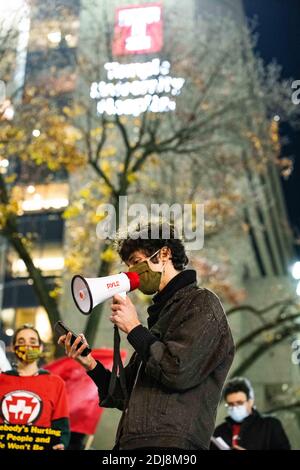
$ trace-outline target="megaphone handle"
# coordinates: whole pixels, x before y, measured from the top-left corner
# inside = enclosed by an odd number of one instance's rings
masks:
[[[119,295],[125,299],[126,299],[126,291],[124,292],[120,292]]]

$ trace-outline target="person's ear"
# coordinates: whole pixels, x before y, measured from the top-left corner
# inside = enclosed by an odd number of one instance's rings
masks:
[[[254,405],[254,400],[253,399],[249,399],[248,402],[248,406],[250,410],[251,408],[251,411]]]

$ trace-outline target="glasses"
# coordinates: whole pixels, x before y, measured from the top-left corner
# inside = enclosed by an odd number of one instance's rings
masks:
[[[146,256],[142,258],[138,258],[134,259],[134,261],[129,264],[125,263],[129,266],[134,266],[134,265],[144,261],[151,260],[151,258],[155,257],[155,255],[157,255],[161,249],[161,248],[159,249],[154,253],[150,256]]]
[[[238,406],[242,406],[246,403],[247,403],[248,400],[243,400],[245,401],[238,401],[230,403],[226,403],[225,406],[227,408],[232,408]]]
[[[158,254],[161,249],[162,248],[159,249],[149,257],[146,259],[151,260],[151,258],[152,258],[156,255]]]

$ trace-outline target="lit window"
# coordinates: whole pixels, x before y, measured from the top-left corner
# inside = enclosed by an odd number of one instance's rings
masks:
[[[18,199],[22,199],[22,203],[21,207],[24,212],[34,212],[52,210],[58,210],[63,209],[68,206],[69,201],[68,198],[68,185],[65,183],[50,183],[52,184],[38,185],[30,185],[26,187],[15,187],[14,190],[19,193]],[[1,164],[0,169],[1,171]]]
[[[64,259],[61,255],[56,257],[34,258],[33,260],[35,267],[39,268],[44,272],[54,272],[61,271],[64,266]],[[12,270],[14,275],[25,275],[27,271],[26,265],[25,265],[24,261],[20,259],[15,259],[12,264]]]

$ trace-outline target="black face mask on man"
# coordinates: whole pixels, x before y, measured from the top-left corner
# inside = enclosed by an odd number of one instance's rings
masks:
[[[139,290],[147,295],[151,295],[157,292],[159,288],[161,282],[162,272],[157,271],[153,271],[148,264],[148,260],[149,260],[159,253],[160,249],[152,255],[145,260],[140,262],[129,268],[129,272],[136,272],[139,274],[140,280]]]

